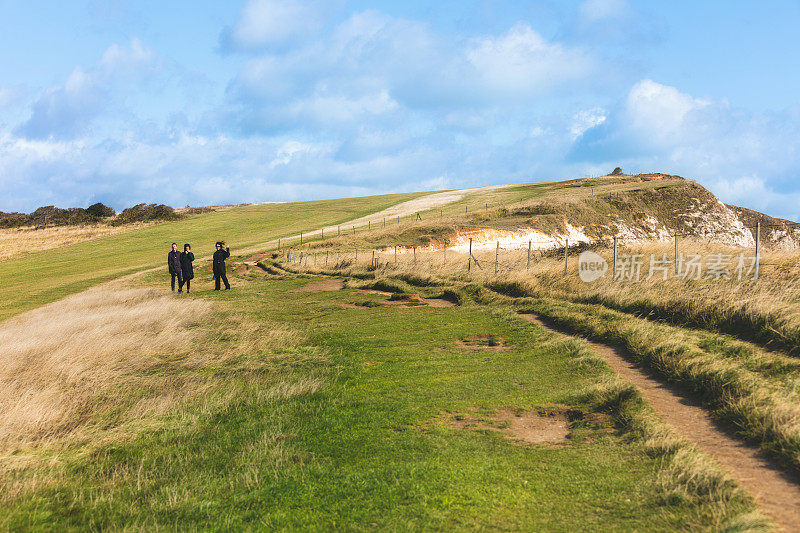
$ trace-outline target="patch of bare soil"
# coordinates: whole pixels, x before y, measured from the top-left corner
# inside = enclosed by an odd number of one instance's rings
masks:
[[[504,410],[493,414],[484,416],[471,413],[466,415],[447,413],[444,417],[445,422],[452,427],[459,429],[474,429],[498,431],[507,439],[529,444],[544,445],[557,445],[569,442],[571,433],[569,416],[565,410],[522,411],[518,410]]]
[[[384,298],[357,303],[342,304],[342,307],[348,308],[361,307],[365,308],[387,306],[403,308],[429,307],[440,308],[452,307],[456,305],[448,300],[437,298],[422,298],[416,294],[398,294],[384,291],[369,289],[358,289],[356,292],[364,294],[371,294],[383,296]]]
[[[242,275],[249,271],[254,265],[254,264],[246,261],[245,262],[239,263],[234,266],[234,270],[237,274]]]
[[[617,374],[637,387],[648,402],[664,421],[674,427],[677,432],[723,466],[740,485],[751,493],[757,503],[782,530],[797,531],[800,526],[800,479],[785,471],[774,461],[754,446],[749,445],[729,435],[726,429],[713,420],[697,400],[681,389],[671,386],[649,371],[628,360],[623,350],[595,342],[587,341],[592,350],[603,358]],[[522,318],[556,334],[570,335],[531,314],[520,314]]]
[[[456,340],[456,344],[460,349],[467,350],[505,351],[511,348],[511,346],[506,339],[493,335],[488,334],[484,335],[477,335],[461,338]]]
[[[443,308],[454,307],[456,304],[448,300],[439,298],[427,298],[421,300],[425,303],[430,307],[439,308]]]
[[[312,281],[302,287],[287,291],[291,293],[308,292],[320,292],[337,291],[344,288],[344,282],[340,279],[323,279]]]
[[[386,297],[390,297],[393,293],[390,292],[371,289],[359,289],[356,291],[361,293],[368,294],[373,294],[380,295]]]

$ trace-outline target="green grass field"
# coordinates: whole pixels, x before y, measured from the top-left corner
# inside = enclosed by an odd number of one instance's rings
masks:
[[[31,453],[42,461],[10,475],[16,485],[30,486],[0,507],[0,526],[10,529],[208,529],[409,530],[473,529],[634,531],[716,527],[751,509],[748,499],[736,496],[722,502],[696,495],[677,497],[661,471],[666,457],[651,453],[631,434],[608,419],[587,417],[595,410],[582,392],[610,377],[610,370],[583,362],[581,347],[520,320],[508,307],[470,304],[450,308],[367,306],[342,308],[342,304],[382,298],[356,289],[314,293],[287,292],[310,281],[290,276],[280,280],[255,273],[235,277],[232,292],[201,291],[194,296],[216,302],[221,315],[235,314],[252,323],[307,332],[302,342],[244,354],[220,367],[209,366],[203,371],[221,378],[217,388],[169,415],[141,419],[125,438],[109,437],[87,442],[68,441],[55,455],[44,448]],[[571,438],[563,444],[533,445],[506,438],[495,430],[453,426],[448,420],[465,416],[490,417],[499,410],[573,409],[588,415],[571,423]],[[486,333],[502,340],[508,350],[463,350],[458,339]],[[144,282],[163,285],[163,274],[149,274]],[[179,370],[168,363],[158,370],[166,378]]]
[[[191,243],[198,259],[212,254],[214,242],[224,239],[234,251],[283,237],[354,219],[428,193],[407,193],[371,197],[277,204],[265,204],[239,207],[198,215],[179,221],[160,224],[137,231],[119,234],[10,259],[0,263],[5,274],[3,285],[0,289],[0,320],[40,306],[106,281],[166,263],[166,256],[172,242]]]
[[[7,322],[20,337],[37,335],[36,324],[74,323],[87,332],[87,353],[96,343],[108,344],[96,369],[71,363],[71,354],[19,353],[29,364],[1,377],[37,407],[29,411],[12,396],[0,397],[0,530],[150,529],[409,530],[663,531],[674,530],[754,531],[769,528],[750,498],[723,471],[662,422],[635,388],[619,379],[580,339],[560,337],[517,316],[527,308],[569,329],[625,348],[661,376],[701,391],[710,411],[793,468],[798,464],[795,409],[798,371],[793,359],[711,328],[695,330],[626,308],[625,292],[606,291],[607,302],[563,277],[561,257],[538,257],[533,270],[493,276],[487,270],[468,274],[462,264],[449,263],[448,272],[421,257],[420,268],[385,263],[375,272],[363,265],[325,272],[348,279],[344,291],[293,292],[319,276],[295,262],[264,260],[266,269],[241,270],[239,250],[363,216],[426,193],[352,199],[237,207],[3,261],[10,274],[0,306],[0,320],[115,278],[161,265],[171,242],[191,242],[199,258],[207,257],[218,238],[231,244],[231,292],[212,292],[208,260],[197,261],[192,295],[170,295],[165,267],[117,283],[158,290],[99,309],[117,290],[76,300],[75,317],[40,316],[29,325]],[[369,248],[389,243],[419,244],[469,225],[510,226],[529,216],[523,209],[513,221],[499,206],[575,193],[565,206],[591,194],[589,182],[521,185],[469,195],[443,208],[444,220],[434,220],[439,209],[423,212],[423,223],[409,223],[311,243],[300,250]],[[567,419],[569,437],[559,443],[531,444],[520,440],[509,416],[556,412]],[[189,299],[204,313],[168,327],[147,318],[146,298],[157,299],[170,317]],[[597,195],[683,184],[663,181],[595,185]],[[438,308],[413,301],[416,294],[429,298],[445,295],[460,305]],[[70,400],[70,419],[58,420],[57,400],[59,393]],[[79,321],[82,313],[104,322],[95,330]],[[113,342],[145,347],[117,354]],[[371,289],[398,292],[390,300]],[[18,425],[10,414],[12,407],[25,419]],[[706,306],[726,312],[710,299]],[[689,296],[672,288],[673,298]]]

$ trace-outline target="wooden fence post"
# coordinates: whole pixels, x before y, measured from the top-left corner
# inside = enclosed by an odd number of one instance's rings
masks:
[[[528,270],[530,266],[531,248],[531,242],[529,239],[527,254],[527,261],[526,270]]]
[[[495,273],[495,278],[497,276],[499,259],[499,241],[497,241],[496,252],[495,266],[495,270],[494,275]]]
[[[617,236],[615,235],[613,239],[613,264],[612,281],[616,279],[617,271]]]
[[[761,225],[759,221],[757,224],[756,240],[755,257],[755,262],[753,279],[757,280],[759,276],[760,262],[760,231]]]
[[[471,268],[472,252],[471,254],[472,246],[472,238],[470,238],[469,241],[469,246],[468,265],[468,272],[472,271],[471,270]]]
[[[678,253],[678,230],[676,227],[675,231],[674,242],[674,270],[676,278],[679,274]]]

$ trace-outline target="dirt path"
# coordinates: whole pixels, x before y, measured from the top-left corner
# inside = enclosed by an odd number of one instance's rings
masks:
[[[388,219],[409,216],[421,211],[443,206],[462,199],[466,195],[479,192],[484,192],[514,186],[519,184],[504,184],[434,193],[397,204],[388,208],[357,219],[350,220],[339,225],[329,226],[303,233],[303,237],[312,237],[321,234],[323,230],[329,235],[334,235],[338,227],[350,229],[354,226],[358,228],[367,225],[370,221],[377,223],[385,218]],[[243,250],[237,250],[237,254],[243,254],[261,251],[266,247],[278,244],[278,239]],[[300,234],[284,238],[283,241],[293,241],[300,238]]]
[[[800,531],[800,485],[797,478],[785,472],[773,461],[755,447],[748,445],[729,435],[709,414],[702,406],[684,392],[661,381],[648,371],[626,359],[622,350],[594,342],[587,341],[592,350],[604,359],[619,376],[639,388],[644,397],[661,418],[686,439],[714,459],[727,470],[735,481],[752,495],[759,506],[775,523],[778,527],[786,531]],[[535,315],[521,313],[521,317],[549,331],[562,335],[567,334],[543,321]]]

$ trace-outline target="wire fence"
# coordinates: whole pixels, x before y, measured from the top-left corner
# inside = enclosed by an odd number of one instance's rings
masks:
[[[446,240],[433,245],[419,246],[394,245],[365,248],[342,246],[319,248],[290,246],[278,250],[281,260],[301,268],[335,270],[358,269],[376,270],[383,269],[408,270],[424,273],[464,273],[478,276],[493,277],[540,268],[544,261],[551,272],[561,262],[564,275],[582,274],[582,269],[592,267],[591,260],[605,262],[599,267],[610,272],[612,279],[620,281],[641,281],[654,277],[678,277],[697,280],[702,279],[757,280],[766,266],[785,274],[794,270],[793,265],[786,262],[762,260],[760,228],[756,227],[753,245],[736,250],[729,247],[715,249],[710,242],[699,248],[697,242],[682,242],[686,238],[681,234],[672,235],[672,242],[644,243],[635,238],[618,236],[594,241],[583,240],[571,242],[569,238],[530,239],[521,244],[505,245],[499,239],[490,243],[467,238],[464,244],[456,245]],[[595,253],[584,261],[584,252]]]
[[[742,279],[742,270],[752,279],[757,279],[765,266],[786,270],[787,263],[762,261],[762,231],[778,229],[800,241],[800,223],[788,221],[769,224],[737,224],[727,228],[702,229],[695,232],[677,229],[646,232],[641,228],[614,235],[611,231],[621,223],[616,221],[580,227],[581,233],[573,227],[572,235],[550,236],[524,225],[503,228],[466,223],[463,219],[453,225],[460,226],[455,237],[443,238],[424,246],[412,246],[377,242],[371,247],[368,242],[350,246],[339,238],[370,234],[375,231],[445,219],[444,208],[438,208],[405,216],[395,215],[348,225],[338,225],[279,239],[277,249],[283,261],[307,268],[343,269],[364,267],[370,269],[400,268],[413,270],[432,269],[442,272],[463,272],[495,276],[532,269],[543,258],[563,260],[563,271],[566,276],[571,269],[580,273],[579,257],[583,251],[594,250],[606,261],[614,279],[624,280],[638,276],[643,267],[650,273],[656,267],[663,273],[670,264],[674,275],[694,279],[708,275],[703,269],[705,258],[711,263],[711,276]],[[687,248],[687,239],[708,245],[735,246],[742,250],[739,255],[705,250],[709,257],[698,259],[698,251]],[[654,236],[662,247],[672,240],[673,248],[670,255],[636,254],[636,249],[646,245],[643,241],[652,240]],[[464,205],[466,214],[502,208],[503,204],[490,205],[486,202],[478,206]],[[605,237],[589,239],[587,233]],[[589,187],[591,196],[595,196],[594,187]],[[498,239],[490,238],[493,232]]]

